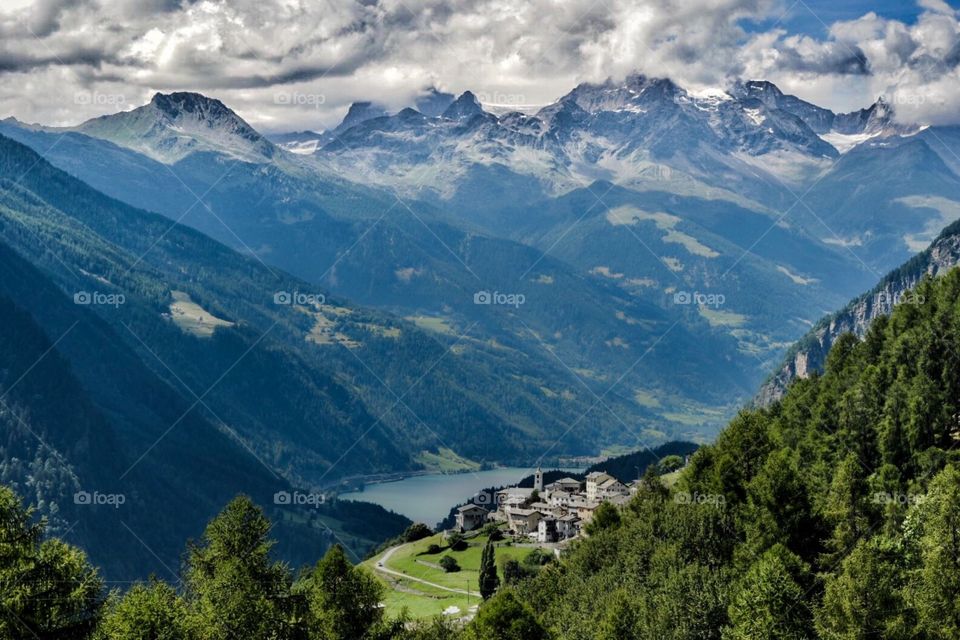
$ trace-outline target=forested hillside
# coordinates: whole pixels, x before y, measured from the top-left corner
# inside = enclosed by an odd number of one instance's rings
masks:
[[[282,475],[304,486],[344,476],[421,468],[419,454],[447,446],[477,461],[517,462],[542,451],[566,434],[556,454],[577,454],[623,440],[619,428],[597,412],[588,412],[594,398],[554,358],[531,358],[503,344],[488,342],[466,325],[461,331],[442,324],[426,331],[410,321],[357,306],[346,300],[323,297],[326,292],[157,215],[118,203],[52,166],[28,148],[0,135],[0,197],[0,238],[28,261],[52,276],[67,294],[81,291],[125,294],[125,304],[118,308],[89,305],[171,385],[211,390],[204,403],[235,428],[255,452]],[[169,321],[175,292],[186,295],[210,315],[228,322],[200,340]],[[277,292],[302,292],[325,300],[325,305],[275,304]],[[606,401],[624,417],[638,409],[630,399],[612,395]],[[249,353],[218,385],[213,382],[249,348]],[[568,430],[569,423],[581,417],[583,429]]]
[[[925,275],[939,275],[955,267],[960,260],[960,222],[953,222],[942,231],[929,247],[883,277],[875,287],[851,301],[843,308],[823,318],[788,351],[781,366],[762,386],[755,400],[761,406],[768,404],[781,397],[791,383],[797,378],[802,378],[821,371],[832,344],[843,334],[852,333],[862,337],[877,316],[889,314],[894,306],[902,302],[916,302],[910,292]]]
[[[960,457],[955,450],[960,431],[960,275],[955,271],[936,281],[924,280],[915,292],[925,303],[899,305],[890,318],[878,318],[861,343],[848,334],[833,346],[823,375],[796,382],[781,402],[765,410],[743,411],[712,445],[700,449],[672,493],[652,479],[623,515],[622,522],[584,542],[564,560],[517,590],[557,638],[960,638]]]
[[[43,274],[0,242],[0,272],[6,275],[0,287],[0,411],[0,480],[47,517],[50,532],[81,544],[110,579],[131,579],[174,567],[184,539],[198,535],[204,523],[240,490],[254,496],[263,504],[270,504],[276,491],[293,491],[292,485],[270,471],[213,419],[190,411],[191,401],[167,384],[138,358],[123,336],[84,305],[78,305]],[[371,504],[335,502],[289,513],[276,526],[283,531],[281,557],[305,562],[329,546],[336,537],[357,555],[402,530],[408,521]],[[84,503],[76,498],[82,495],[122,496],[117,504]],[[282,516],[282,508],[274,505],[271,515]]]

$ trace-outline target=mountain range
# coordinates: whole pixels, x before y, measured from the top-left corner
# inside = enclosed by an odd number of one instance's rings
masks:
[[[643,406],[623,419],[630,421],[653,408],[644,430],[688,438],[718,425],[754,388],[798,335],[917,251],[960,212],[957,174],[949,159],[950,128],[925,128],[897,123],[893,108],[882,100],[858,112],[838,114],[787,95],[768,82],[742,82],[724,91],[687,91],[669,80],[633,75],[621,82],[582,85],[534,113],[491,114],[474,94],[427,93],[412,107],[392,114],[372,101],[353,104],[341,124],[330,131],[265,138],[221,102],[190,93],[159,94],[147,105],[63,130],[6,121],[0,131],[33,147],[55,164],[115,198],[188,224],[234,248],[352,300],[433,326],[476,330],[533,358],[552,358],[583,374],[567,380],[598,395],[659,338],[660,353],[686,352],[691,338],[739,373],[705,381],[693,365],[671,381],[647,375],[642,361],[623,384],[628,399],[666,398],[666,406]],[[474,292],[488,289],[525,295],[524,313],[489,314],[471,304]],[[675,305],[674,294],[713,294],[723,306]]]
[[[177,545],[238,490],[269,503],[276,492],[325,491],[352,477],[588,455],[679,440],[706,441],[756,390],[795,340],[814,328],[820,351],[796,347],[776,384],[787,384],[804,357],[812,370],[839,330],[866,325],[877,305],[826,326],[817,322],[925,247],[960,211],[960,162],[951,152],[957,129],[904,125],[884,100],[856,113],[836,114],[756,81],[721,90],[690,92],[665,79],[630,76],[625,81],[583,85],[534,113],[490,109],[474,94],[425,93],[414,106],[393,113],[372,102],[353,104],[342,124],[329,131],[264,136],[221,101],[193,93],[157,94],[147,105],[66,128],[0,121],[0,253],[0,309],[12,332],[0,371],[3,419],[10,428],[0,469],[5,482],[32,496],[61,534],[72,526],[83,541],[125,522],[136,534],[122,552],[87,546],[112,576],[174,563]],[[380,529],[364,532],[362,508],[335,502],[308,514],[278,510],[294,541],[345,538],[358,553],[405,525],[402,518],[376,513]],[[94,523],[70,497],[85,491],[123,491],[132,497],[111,525]],[[901,290],[950,256],[947,231],[890,289]],[[148,508],[163,514],[164,530],[140,532]]]

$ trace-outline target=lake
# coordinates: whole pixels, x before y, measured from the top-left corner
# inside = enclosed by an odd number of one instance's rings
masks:
[[[450,508],[469,499],[481,490],[490,487],[515,485],[526,476],[534,474],[535,469],[507,467],[470,473],[454,474],[433,474],[409,477],[398,481],[366,485],[365,490],[339,494],[339,499],[371,502],[403,515],[416,522],[421,522],[433,527],[449,513]],[[580,472],[576,468],[570,472]]]

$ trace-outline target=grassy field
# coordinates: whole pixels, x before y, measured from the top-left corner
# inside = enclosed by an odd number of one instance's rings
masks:
[[[171,291],[174,300],[169,309],[172,320],[183,331],[205,339],[211,337],[217,327],[232,327],[234,323],[219,318],[210,313],[194,302],[187,293],[179,291]]]
[[[449,335],[455,335],[455,331],[446,318],[419,315],[406,317],[405,319],[414,323],[419,328]]]
[[[423,451],[416,457],[417,462],[421,463],[426,469],[438,471],[442,473],[448,473],[470,471],[476,471],[482,469],[480,464],[460,456],[450,449],[442,447],[439,447],[437,452]]]
[[[457,616],[467,615],[480,601],[478,590],[479,571],[482,549],[489,539],[485,536],[477,536],[469,539],[467,548],[461,551],[451,551],[445,545],[440,533],[428,538],[401,546],[393,553],[384,567],[413,578],[417,578],[458,592],[444,590],[403,577],[377,571],[377,565],[383,561],[384,553],[362,563],[387,586],[385,605],[389,615],[397,615],[406,607],[409,616],[416,618],[431,617],[458,608]],[[497,563],[502,576],[502,563],[507,559],[521,560],[533,550],[530,546],[515,546],[506,541],[495,542]],[[451,555],[461,567],[461,571],[448,573],[439,567],[440,558]],[[432,544],[440,545],[442,549],[441,553],[427,554],[426,550]]]

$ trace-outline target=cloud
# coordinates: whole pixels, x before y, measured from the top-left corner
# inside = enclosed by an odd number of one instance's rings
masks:
[[[955,11],[938,0],[926,0],[920,4],[926,9],[912,25],[882,18],[871,12],[855,20],[837,22],[830,26],[828,40],[821,41],[793,36],[782,36],[752,50],[748,71],[752,76],[768,78],[794,88],[804,97],[829,106],[851,109],[882,95],[892,103],[900,121],[938,124],[955,124],[960,122],[960,113],[955,107],[960,96],[960,28]],[[792,57],[775,59],[764,58],[765,51],[774,51],[781,55],[793,49],[798,40],[804,40],[801,55],[806,62],[819,62],[806,68],[794,64]],[[843,56],[844,49],[861,60],[863,64],[852,63],[844,69]],[[853,80],[839,101],[836,91],[838,82]],[[830,60],[840,63],[834,70],[830,70]]]
[[[196,90],[215,96],[267,131],[330,127],[342,117],[351,101],[369,99],[396,108],[410,104],[427,85],[455,93],[469,89],[484,95],[506,95],[519,104],[544,104],[581,82],[623,77],[634,71],[672,78],[683,86],[724,86],[739,78],[767,78],[808,99],[838,110],[861,108],[883,93],[897,103],[900,117],[935,122],[956,122],[957,112],[949,107],[959,97],[960,36],[956,12],[941,0],[920,0],[923,12],[913,25],[886,19],[868,11],[859,19],[833,23],[823,38],[789,32],[779,23],[760,33],[744,28],[775,21],[786,7],[780,0],[388,0],[34,0],[6,0],[0,11],[0,114],[65,125],[112,110],[112,105],[76,100],[78,93],[123,96],[126,107],[137,106],[155,91]]]

